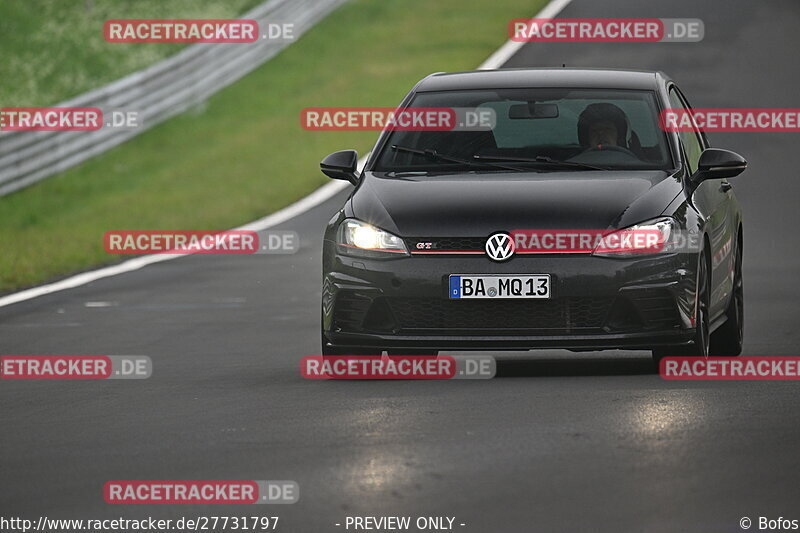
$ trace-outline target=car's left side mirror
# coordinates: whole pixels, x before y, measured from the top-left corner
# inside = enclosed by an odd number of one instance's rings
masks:
[[[710,179],[719,179],[733,177],[738,175],[746,169],[747,163],[743,157],[736,153],[728,150],[712,148],[707,148],[702,153],[699,159],[697,172],[693,176],[693,181],[698,182]]]
[[[346,180],[355,185],[358,183],[357,171],[358,153],[354,150],[345,150],[332,153],[323,159],[320,164],[321,171],[330,178],[337,179]]]

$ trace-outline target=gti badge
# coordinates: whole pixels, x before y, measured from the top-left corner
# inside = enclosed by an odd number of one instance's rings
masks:
[[[492,260],[498,262],[506,261],[512,257],[515,251],[515,246],[511,236],[507,233],[501,233],[492,234],[486,241],[485,250],[488,257]]]

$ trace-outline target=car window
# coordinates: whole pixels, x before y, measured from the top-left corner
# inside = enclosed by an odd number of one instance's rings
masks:
[[[509,89],[446,91],[417,93],[408,108],[446,108],[481,111],[491,110],[494,121],[490,127],[479,129],[454,129],[450,131],[393,131],[384,145],[372,170],[388,172],[418,171],[475,170],[478,162],[508,162],[525,169],[528,163],[542,171],[557,169],[541,164],[543,160],[566,162],[574,167],[593,167],[611,170],[672,169],[673,165],[665,134],[659,126],[655,95],[652,91],[628,90],[550,88]]]
[[[703,145],[698,132],[680,132],[679,136],[685,150],[690,173],[696,172],[700,156],[703,150]],[[674,87],[670,89],[669,96],[671,108],[685,110],[691,112],[691,109],[684,105],[683,99],[679,95]]]
[[[598,100],[583,98],[570,98],[558,102],[559,116],[547,120],[546,127],[539,127],[542,119],[509,119],[509,112],[512,106],[526,104],[520,101],[493,102],[482,105],[494,109],[497,122],[493,132],[498,147],[518,147],[542,145],[575,145],[579,144],[577,123],[581,114],[586,108]],[[625,114],[633,131],[641,144],[648,146],[657,145],[660,132],[652,125],[652,111],[647,101],[639,99],[604,99],[603,102],[610,103],[620,108]]]

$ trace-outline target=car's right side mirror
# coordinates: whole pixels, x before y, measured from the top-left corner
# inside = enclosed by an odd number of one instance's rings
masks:
[[[355,185],[358,183],[357,171],[358,153],[354,150],[341,150],[333,153],[327,156],[321,161],[320,166],[321,171],[330,178],[337,179],[346,180]]]
[[[695,182],[711,179],[719,179],[733,177],[738,175],[746,169],[747,163],[743,157],[736,153],[728,150],[713,148],[707,148],[702,153],[699,159],[697,171],[692,178]]]

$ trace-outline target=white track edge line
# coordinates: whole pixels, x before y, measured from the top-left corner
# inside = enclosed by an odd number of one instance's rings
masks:
[[[6,306],[56,292],[88,284],[97,280],[137,270],[148,265],[187,256],[192,254],[152,254],[128,260],[118,264],[75,275],[62,280],[13,293],[0,298],[0,307]],[[238,230],[259,231],[278,225],[299,215],[324,202],[345,189],[350,184],[342,181],[332,181],[291,205],[265,217],[234,229]]]

